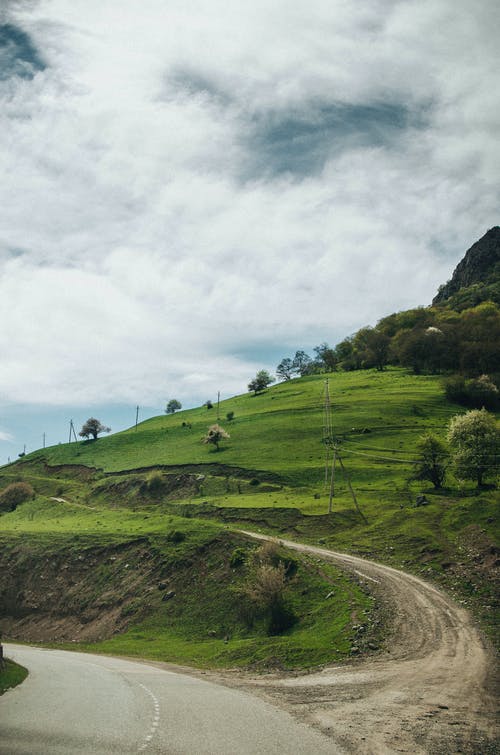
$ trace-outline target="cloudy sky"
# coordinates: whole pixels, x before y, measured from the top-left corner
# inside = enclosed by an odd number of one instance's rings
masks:
[[[274,368],[280,358],[327,340],[332,346],[345,336],[395,310],[428,303],[470,245],[498,220],[499,143],[498,48],[499,3],[495,0],[252,0],[2,0],[0,14],[0,323],[0,462],[41,445],[44,430],[47,444],[66,440],[69,417],[79,423],[94,413],[116,429],[132,424],[137,403],[144,417],[161,411],[167,398],[176,397],[187,406],[243,391],[258,367]]]

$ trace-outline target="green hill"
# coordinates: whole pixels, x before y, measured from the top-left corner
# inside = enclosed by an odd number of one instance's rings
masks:
[[[450,417],[464,410],[447,401],[439,378],[395,368],[309,376],[284,382],[260,394],[237,396],[221,403],[219,422],[231,434],[218,451],[201,443],[209,425],[217,420],[216,409],[198,408],[148,420],[137,427],[111,436],[43,449],[0,471],[0,487],[23,479],[35,488],[35,499],[0,517],[0,537],[3,547],[0,593],[7,608],[0,623],[5,632],[31,639],[90,642],[94,648],[205,665],[279,664],[289,667],[314,665],[348,654],[352,639],[352,614],[367,615],[376,647],[381,629],[365,591],[341,573],[286,553],[274,554],[271,565],[290,564],[283,585],[283,600],[294,619],[278,636],[270,636],[262,607],[248,620],[243,599],[265,556],[234,530],[242,526],[363,554],[427,576],[444,586],[473,607],[487,629],[491,627],[495,593],[492,576],[497,557],[495,513],[499,496],[492,486],[478,489],[449,475],[444,490],[434,491],[428,484],[411,482],[419,436],[428,430],[444,438]],[[324,432],[327,380],[333,430],[346,474],[336,466],[332,511],[328,514],[330,478]],[[47,580],[57,584],[42,623],[35,610]],[[5,572],[14,565],[23,616],[11,616],[17,602]],[[62,615],[69,619],[54,636],[49,633]],[[416,506],[416,497],[424,492],[427,505]],[[171,601],[163,601],[164,590],[175,593]],[[124,577],[130,578],[133,590],[124,586]],[[333,584],[336,598],[327,602]]]

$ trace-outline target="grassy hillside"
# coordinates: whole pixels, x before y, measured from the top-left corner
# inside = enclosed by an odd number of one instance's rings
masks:
[[[39,562],[45,551],[78,550],[66,565],[70,572],[90,548],[118,547],[145,537],[147,552],[155,552],[152,585],[162,580],[160,562],[178,582],[176,592],[183,600],[163,605],[144,571],[138,568],[137,582],[146,597],[129,610],[131,595],[119,602],[119,587],[114,592],[115,621],[99,648],[205,665],[219,665],[275,662],[288,667],[309,665],[349,654],[354,616],[370,614],[365,594],[344,576],[304,562],[287,587],[287,600],[298,620],[280,637],[267,637],[262,617],[249,628],[238,611],[234,596],[255,570],[255,547],[232,532],[242,526],[363,554],[421,574],[441,584],[474,609],[488,631],[492,630],[496,594],[494,576],[498,566],[498,491],[491,486],[480,490],[449,475],[445,488],[437,493],[425,483],[409,482],[418,436],[429,430],[444,438],[450,417],[465,410],[447,401],[437,376],[415,376],[400,368],[305,377],[280,384],[261,394],[239,396],[220,403],[220,423],[231,435],[218,452],[200,442],[209,425],[217,420],[216,409],[199,408],[151,419],[132,429],[108,437],[44,449],[0,470],[0,487],[22,478],[33,485],[38,498],[0,517],[0,534],[5,546],[30,541]],[[334,433],[338,437],[343,461],[365,519],[356,511],[347,480],[337,468],[332,513],[328,514],[328,487],[325,481],[324,409],[326,376],[329,382]],[[231,553],[240,546],[245,551],[243,571],[231,566]],[[96,573],[105,593],[106,580],[121,582],[105,569]],[[81,642],[100,639],[98,630],[92,635],[78,634]],[[415,507],[415,499],[424,492],[429,505]],[[184,538],[174,545],[169,538],[172,532],[181,532]],[[99,556],[93,555],[94,569],[103,567]],[[325,600],[335,582],[335,601]],[[64,610],[54,597],[53,613]],[[207,575],[200,592],[200,568]],[[104,599],[91,591],[87,601]],[[233,421],[224,420],[227,412],[235,412]]]
[[[78,464],[98,468],[106,473],[162,465],[222,464],[247,470],[266,471],[291,486],[320,486],[324,469],[323,421],[325,378],[329,378],[334,433],[345,441],[345,451],[356,478],[371,487],[389,484],[395,476],[386,473],[389,467],[367,457],[359,458],[353,452],[371,451],[397,459],[413,454],[418,434],[429,428],[441,434],[449,418],[461,409],[445,401],[439,380],[435,377],[414,376],[404,370],[390,369],[385,372],[367,371],[306,377],[282,383],[256,396],[249,394],[235,397],[220,403],[220,422],[231,435],[218,452],[202,444],[201,440],[209,425],[216,421],[216,409],[199,408],[151,419],[130,430],[93,441],[54,446],[30,455],[25,460],[44,459],[49,465]],[[229,411],[235,412],[231,423],[224,418]]]

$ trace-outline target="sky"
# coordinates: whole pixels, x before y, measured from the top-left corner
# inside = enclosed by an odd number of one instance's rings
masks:
[[[186,407],[243,392],[258,368],[273,370],[281,358],[325,342],[331,344],[392,312],[428,303],[472,243],[499,222],[499,3],[495,0],[281,0],[140,0],[1,0],[0,17],[0,465],[24,450],[67,441],[70,418],[78,428],[91,415],[118,430],[133,424],[137,405],[142,419],[162,412],[168,399],[177,398]]]

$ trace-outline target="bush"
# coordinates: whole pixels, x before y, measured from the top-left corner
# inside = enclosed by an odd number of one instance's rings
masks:
[[[429,480],[437,490],[443,486],[446,476],[448,451],[440,439],[430,433],[420,437],[417,443],[417,450],[419,459],[414,472],[413,479],[424,481]]]
[[[226,413],[226,418],[228,421],[232,421],[234,418],[234,411],[230,411]]]
[[[147,483],[147,489],[150,494],[155,495],[159,494],[163,487],[163,478],[160,473],[152,474]]]
[[[488,375],[482,375],[475,379],[468,380],[466,383],[467,394],[470,402],[470,406],[477,409],[485,408],[489,410],[495,410],[499,405],[499,392],[497,387]]]
[[[243,565],[246,560],[246,551],[242,548],[236,548],[233,552],[230,559],[230,568],[236,568]]]
[[[25,482],[15,482],[10,484],[1,491],[0,492],[0,510],[9,511],[13,511],[20,504],[34,497],[35,493],[31,485]]]
[[[447,379],[444,384],[447,399],[464,406],[476,409],[485,408],[489,410],[494,410],[500,406],[500,392],[490,376],[484,374],[477,378],[466,380],[464,376],[460,375],[456,375]]]
[[[467,405],[467,394],[464,375],[455,375],[448,378],[444,381],[444,388],[446,397],[449,401],[463,405]]]
[[[186,538],[186,534],[184,532],[176,530],[171,530],[173,531],[168,532],[166,536],[166,541],[174,543],[179,543],[183,542]]]
[[[289,629],[295,622],[296,618],[286,603],[284,594],[286,586],[286,571],[284,563],[277,565],[264,564],[257,567],[242,590],[243,595],[253,606],[256,614],[265,616],[267,624],[267,631],[269,635],[277,635]],[[253,616],[251,611],[248,616]]]

